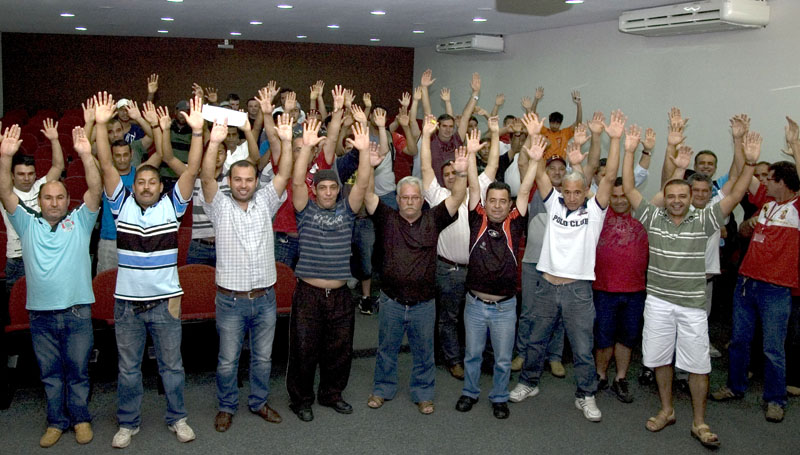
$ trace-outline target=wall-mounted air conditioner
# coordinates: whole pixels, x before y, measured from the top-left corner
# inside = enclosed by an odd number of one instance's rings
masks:
[[[442,53],[459,53],[463,54],[476,53],[498,53],[504,51],[504,40],[502,36],[479,35],[468,35],[456,37],[439,39],[436,44],[436,51]]]
[[[770,8],[766,0],[702,0],[693,2],[644,9],[624,12],[619,18],[619,28],[620,32],[650,36],[661,36],[759,28],[765,27],[769,21]]]

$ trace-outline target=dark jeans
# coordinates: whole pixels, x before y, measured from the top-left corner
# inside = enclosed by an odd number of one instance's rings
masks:
[[[444,362],[448,367],[464,362],[464,348],[459,339],[459,327],[463,327],[463,324],[459,324],[459,316],[464,306],[466,291],[465,285],[467,272],[467,268],[448,264],[437,259],[436,280],[437,302],[437,323],[438,341]]]
[[[351,368],[355,310],[349,289],[346,285],[332,290],[315,287],[299,279],[293,298],[290,326],[290,347],[286,383],[292,405],[309,405],[314,402],[314,383],[316,367],[320,366],[320,379],[317,396],[319,403],[333,403],[342,399],[342,393],[348,383]]]
[[[274,232],[274,253],[276,261],[284,263],[294,270],[299,258],[299,238],[296,236],[291,236],[283,232]]]
[[[371,279],[373,270],[372,264],[375,239],[375,235],[374,224],[370,218],[365,217],[363,218],[356,218],[354,223],[351,246],[352,244],[351,270],[353,277],[361,281]]]
[[[187,264],[204,264],[212,267],[216,267],[216,248],[214,243],[210,244],[202,242],[198,239],[194,239],[190,241],[187,257]]]
[[[786,375],[787,385],[800,387],[800,296],[794,296],[792,299],[792,310],[790,315],[787,339],[786,342]]]
[[[646,295],[645,291],[616,293],[594,290],[594,303],[596,311],[594,330],[596,349],[602,349],[611,347],[619,343],[631,349],[635,347],[642,332],[642,324],[644,307]]]
[[[24,263],[22,257],[17,258],[8,258],[6,263],[5,270],[6,277],[5,281],[6,287],[6,295],[10,296],[13,285],[17,280],[25,275]],[[7,318],[7,315],[3,316]]]

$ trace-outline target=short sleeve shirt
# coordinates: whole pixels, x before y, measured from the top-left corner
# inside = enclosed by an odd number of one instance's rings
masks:
[[[549,141],[549,145],[545,151],[542,159],[545,163],[550,156],[559,156],[566,159],[566,149],[568,141],[574,136],[574,127],[570,126],[554,132],[547,127],[543,126],[540,133],[545,136]]]
[[[38,200],[38,196],[40,188],[47,181],[45,176],[35,181],[33,185],[29,191],[24,192],[14,187],[13,191],[18,197],[20,203],[35,212],[40,212]],[[7,238],[7,258],[17,258],[22,257],[22,249],[20,239],[15,229],[8,219],[6,211],[2,210],[4,221],[6,226]]]
[[[747,252],[739,271],[741,275],[780,286],[796,288],[800,285],[800,223],[800,198],[796,197],[782,203],[773,200],[762,205],[758,215],[757,223]]]
[[[488,217],[482,204],[478,204],[469,214],[470,238],[470,258],[466,281],[468,288],[477,291],[499,296],[505,296],[509,297],[515,295],[517,290],[518,262],[517,257],[521,238],[526,228],[527,218],[521,215],[516,207],[512,209],[507,218],[501,223],[492,222]]]

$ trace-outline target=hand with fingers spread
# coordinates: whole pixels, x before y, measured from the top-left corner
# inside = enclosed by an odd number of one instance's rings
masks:
[[[543,98],[543,94],[544,92],[543,87],[539,86],[541,87],[537,87],[534,97],[536,100],[540,100]]]
[[[190,107],[189,114],[183,111],[180,111],[180,115],[184,117],[187,125],[191,127],[194,133],[201,132],[203,128],[203,123],[204,121],[202,115],[203,97],[195,97],[190,100]]]
[[[91,146],[87,137],[86,136],[84,128],[77,126],[72,129],[73,146],[74,150],[78,153],[79,156],[91,155]]]
[[[159,75],[154,73],[148,77],[147,82],[147,90],[148,94],[155,94],[157,91],[159,86],[158,83]]]
[[[669,146],[676,146],[682,143],[685,139],[682,128],[672,124],[670,124],[668,131],[667,141]]]
[[[568,144],[566,151],[567,155],[570,165],[574,167],[581,164],[584,160],[588,153],[581,153],[581,146],[573,141]]]
[[[116,109],[114,103],[113,96],[105,92],[100,92],[94,96],[95,114],[96,123],[99,125],[104,125],[108,123],[115,113]]]
[[[672,107],[668,114],[669,121],[669,125],[671,129],[679,129],[682,133],[689,119],[683,119],[681,115],[680,109],[676,107]]]
[[[23,141],[19,139],[21,134],[21,128],[16,123],[10,127],[6,128],[5,132],[3,133],[2,142],[0,142],[0,155],[8,156],[12,156],[17,153]]]
[[[227,137],[228,131],[227,122],[227,118],[224,118],[222,122],[219,122],[219,120],[215,121],[209,135],[209,142],[218,145],[225,141]],[[216,148],[210,147],[208,149],[214,149]]]
[[[654,149],[656,140],[656,136],[655,132],[651,127],[646,129],[644,139],[642,140],[642,144],[645,151],[649,151]]]
[[[691,147],[684,145],[680,145],[677,150],[678,151],[677,156],[669,156],[669,158],[675,166],[676,168],[684,170],[688,168],[691,162],[691,158],[693,154]]]
[[[398,115],[396,117],[398,124],[402,127],[408,127],[410,124],[410,119],[408,113],[407,107],[401,106],[398,111]]]
[[[358,105],[352,105],[350,109],[352,113],[354,120],[358,123],[366,123],[367,119],[365,114],[362,108]]]
[[[321,141],[325,140],[325,136],[319,136],[319,131],[322,123],[315,118],[311,118],[303,124],[303,134],[302,138],[304,147],[314,147],[318,145]]]
[[[501,106],[503,105],[505,101],[505,97],[504,94],[498,94],[497,96],[496,94],[495,105],[497,106]]]
[[[386,124],[386,111],[381,108],[376,108],[373,113],[373,119],[376,127],[381,128],[385,128]]]
[[[137,102],[129,102],[125,107],[131,120],[136,121],[142,118],[142,115]]]
[[[471,89],[472,89],[473,95],[477,95],[480,91],[481,87],[481,79],[479,73],[472,73],[472,77],[470,85]]]
[[[641,128],[637,125],[634,124],[629,127],[626,134],[624,146],[625,153],[634,153],[640,142],[641,138]]]
[[[627,118],[622,112],[621,110],[616,110],[611,113],[610,123],[604,126],[606,133],[611,139],[617,139],[621,138],[625,125]]]
[[[151,101],[146,101],[143,106],[143,112],[142,114],[145,120],[154,128],[158,126],[159,120],[158,114],[157,114],[155,106]]]
[[[581,99],[580,92],[577,90],[575,90],[571,92],[572,101],[576,104],[581,104]]]
[[[269,96],[269,100],[272,101],[279,92],[281,88],[277,86],[277,82],[273,80],[270,80],[266,86],[267,87],[263,87],[267,90],[266,91],[265,93]]]
[[[533,105],[533,100],[528,96],[524,96],[521,101],[522,106],[526,112],[531,110]]]
[[[380,150],[380,145],[376,142],[369,142],[369,147],[370,165],[374,168],[380,165],[388,154],[381,155]]]
[[[522,123],[526,128],[529,136],[538,135],[540,132],[543,124],[543,120],[539,118],[538,114],[531,112],[526,114],[522,118]]]
[[[255,98],[259,103],[262,114],[266,116],[268,115],[272,115],[274,108],[272,101],[273,96],[272,96],[268,87],[264,87],[258,91],[258,94]]]
[[[351,107],[355,97],[352,89],[345,89],[344,92],[344,106],[349,109]]]
[[[279,137],[283,141],[287,141],[291,142],[292,138],[292,134],[293,120],[288,113],[282,113],[278,118],[277,126],[275,128]]]
[[[542,135],[537,134],[531,138],[531,147],[529,148],[523,146],[523,149],[532,161],[540,161],[548,144],[546,138]]]
[[[730,119],[730,123],[731,129],[732,134],[735,139],[740,139],[747,133],[749,129],[750,119],[746,114],[737,114]]]
[[[402,107],[408,109],[409,106],[411,102],[411,94],[408,92],[404,92],[401,97],[399,100],[398,98],[398,100]]]
[[[494,134],[496,133],[499,134],[499,121],[498,116],[493,116],[488,118],[488,127],[490,132]]]
[[[800,128],[797,123],[792,119],[786,115],[787,124],[785,127],[785,137],[786,143],[790,145],[799,141],[800,141]]]
[[[217,103],[218,101],[218,90],[214,87],[206,87],[205,91],[206,93],[206,99],[207,99],[209,103]]]
[[[586,125],[581,123],[576,125],[574,129],[573,142],[577,143],[579,147],[585,144],[589,140],[589,136]]]
[[[753,131],[749,131],[743,138],[744,153],[746,162],[751,163],[757,162],[760,155],[762,140],[762,138],[759,133]]]
[[[197,83],[192,83],[192,87],[193,97],[198,96],[204,97],[205,94],[201,85]]]
[[[39,131],[50,141],[58,140],[58,122],[54,122],[52,118],[48,118],[43,121],[43,129]]]
[[[83,116],[85,124],[88,125],[95,123],[95,106],[93,98],[88,98],[85,103],[82,103],[81,105],[83,112]]]
[[[313,106],[315,102],[320,94],[317,92],[317,88],[316,85],[311,85],[313,86],[309,87],[311,105]]]
[[[335,85],[333,90],[331,92],[334,103],[333,108],[334,106],[334,112],[341,110],[345,104],[345,92],[341,85]]]
[[[362,96],[362,100],[364,105],[366,109],[370,109],[372,106],[371,94],[369,93],[364,93]]]
[[[593,135],[601,135],[604,129],[605,119],[604,113],[599,111],[595,111],[592,118],[588,123],[588,127]]]
[[[413,98],[414,100],[419,101],[422,99],[422,86],[418,86],[414,88]]]
[[[422,75],[421,80],[421,86],[426,88],[430,86],[434,83],[436,79],[432,77],[432,71],[431,69],[427,69]]]
[[[445,87],[440,90],[440,97],[443,102],[447,102],[451,101],[450,89],[446,87]]]
[[[471,130],[467,135],[466,146],[469,153],[477,153],[482,147],[480,140],[480,133],[476,130]]]
[[[369,134],[369,130],[367,126],[361,123],[356,122],[351,128],[353,135],[353,139],[348,138],[345,142],[360,151],[368,149],[370,147]]]
[[[167,131],[171,124],[172,119],[169,114],[167,106],[159,106],[157,109],[157,113],[159,125],[163,131]]]
[[[436,130],[438,126],[438,123],[436,119],[433,115],[426,115],[423,122],[423,126],[422,131],[425,136],[431,136]]]
[[[453,163],[453,168],[457,177],[465,178],[469,163],[467,148],[463,146],[459,146],[455,151],[455,159]]]
[[[294,109],[296,105],[296,93],[294,92],[286,92],[286,95],[284,103],[284,109],[286,112],[290,111]]]

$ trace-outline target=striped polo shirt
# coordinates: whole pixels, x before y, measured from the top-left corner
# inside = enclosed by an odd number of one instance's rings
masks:
[[[703,209],[689,212],[678,226],[673,223],[666,210],[655,206],[643,200],[633,215],[641,222],[648,234],[649,250],[649,263],[647,275],[647,293],[676,305],[693,308],[703,308],[705,303],[706,279],[705,253],[708,240],[722,226],[724,218],[718,202]]]
[[[351,277],[350,266],[351,243],[355,214],[351,209],[347,198],[339,197],[333,209],[323,209],[314,201],[310,199],[302,211],[296,211],[296,215],[299,237],[299,258],[295,272],[298,277],[313,278],[332,280],[346,280]]]
[[[165,194],[153,205],[144,210],[136,201],[132,193],[124,187],[120,180],[112,196],[108,197],[111,210],[117,226],[117,246],[119,266],[114,298],[136,301],[148,301],[166,299],[183,294],[178,278],[177,266],[178,250],[178,232],[180,221],[188,206],[188,200],[184,200],[176,184],[171,194]]]

